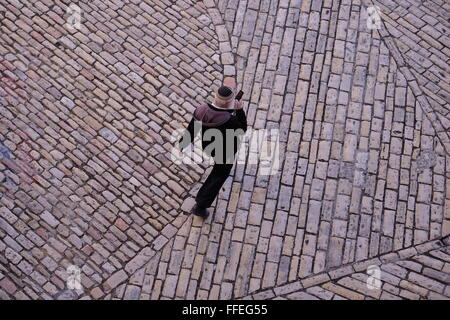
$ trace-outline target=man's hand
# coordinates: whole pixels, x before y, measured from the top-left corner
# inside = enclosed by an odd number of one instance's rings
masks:
[[[241,100],[242,101],[235,100],[234,108],[235,110],[239,110],[243,108],[243,101]]]

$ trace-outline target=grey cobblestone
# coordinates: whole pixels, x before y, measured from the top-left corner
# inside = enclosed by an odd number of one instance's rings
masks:
[[[47,8],[38,3],[22,4],[12,1],[7,9],[11,19],[0,26],[0,189],[0,261],[23,278],[19,280],[0,277],[1,298],[34,299],[64,296],[62,276],[69,262],[83,266],[84,299],[230,299],[234,298],[329,299],[448,299],[448,250],[440,239],[450,234],[450,177],[447,173],[450,166],[448,56],[447,5],[434,1],[391,2],[387,0],[339,1],[257,1],[211,0],[174,3],[148,0],[126,4],[111,11],[111,3],[83,5],[82,28],[73,34],[64,30],[64,3]],[[258,165],[238,165],[214,205],[213,215],[206,221],[180,214],[190,212],[206,165],[176,165],[170,159],[172,131],[185,126],[197,104],[210,98],[210,91],[219,86],[225,76],[233,76],[244,93],[244,104],[250,127],[262,129],[280,128],[280,173],[264,177]],[[369,292],[365,284],[367,266],[380,265],[385,278],[382,290]],[[367,30],[364,7],[378,5],[383,14],[381,30]],[[99,9],[110,19],[106,22],[97,18]],[[44,25],[47,42],[38,34]],[[133,19],[124,20],[132,11]]]

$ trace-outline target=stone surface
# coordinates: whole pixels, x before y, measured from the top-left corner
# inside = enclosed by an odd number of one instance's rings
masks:
[[[450,7],[446,1],[402,1],[378,0],[348,1],[244,1],[218,0],[177,2],[145,0],[120,5],[110,2],[79,4],[83,16],[77,28],[64,3],[50,6],[40,2],[0,4],[0,11],[7,11],[0,25],[0,297],[7,299],[235,299],[450,299],[449,281],[450,187],[450,110],[448,14]],[[205,221],[188,214],[201,181],[205,179],[207,164],[179,164],[171,156],[174,130],[186,127],[196,106],[212,99],[212,93],[223,81],[245,91],[243,102],[251,129],[274,129],[278,138],[279,170],[268,173],[265,162],[251,163],[249,147],[244,147],[245,162],[236,166]],[[367,8],[376,5],[381,12],[380,29],[369,29]],[[382,287],[375,290],[367,286],[371,268],[380,268]],[[81,290],[68,289],[68,280],[75,270],[80,270]]]

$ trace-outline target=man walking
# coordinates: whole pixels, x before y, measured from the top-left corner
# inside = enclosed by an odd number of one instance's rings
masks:
[[[214,158],[214,162],[213,169],[196,196],[196,205],[192,208],[192,213],[205,219],[209,216],[208,209],[214,201],[227,178],[232,168],[241,140],[247,129],[247,122],[246,115],[242,108],[242,102],[236,99],[235,84],[233,79],[228,78],[223,82],[228,85],[221,86],[215,93],[215,99],[213,104],[206,103],[200,106],[195,110],[191,121],[180,144],[182,150],[191,143],[193,143],[196,136],[201,129],[202,147],[205,152]]]

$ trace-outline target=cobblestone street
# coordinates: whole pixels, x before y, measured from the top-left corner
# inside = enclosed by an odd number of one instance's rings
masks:
[[[180,0],[0,1],[0,299],[446,299],[450,299],[450,3],[446,0]],[[243,99],[250,129],[279,129],[280,168],[276,174],[264,175],[260,164],[236,164],[206,220],[189,214],[194,197],[208,173],[206,164],[176,164],[171,157],[174,131],[187,126],[197,105],[213,100],[213,93],[227,77],[233,77],[245,93]],[[81,270],[81,287],[67,287],[73,265]],[[381,288],[369,287],[370,267],[380,271]],[[369,29],[371,8],[379,8],[381,27]],[[81,10],[80,27],[71,26],[73,5]]]

